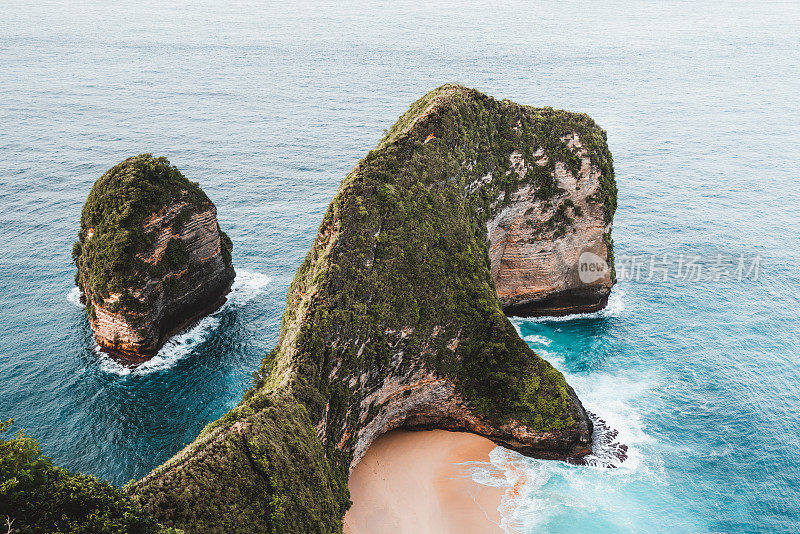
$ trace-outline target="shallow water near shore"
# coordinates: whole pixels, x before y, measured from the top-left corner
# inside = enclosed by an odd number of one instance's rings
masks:
[[[13,0],[0,7],[0,155],[0,225],[5,235],[0,257],[0,418],[14,417],[59,464],[122,484],[162,463],[241,399],[263,355],[276,344],[287,287],[312,243],[323,214],[342,178],[416,98],[444,82],[455,81],[516,102],[587,112],[607,131],[620,193],[613,234],[618,258],[691,255],[761,257],[759,277],[697,281],[659,276],[622,279],[605,311],[569,318],[513,319],[525,341],[564,373],[588,409],[619,431],[618,440],[629,446],[629,458],[612,469],[526,459],[499,449],[472,476],[488,484],[505,484],[510,491],[502,509],[505,527],[516,532],[800,531],[800,361],[799,182],[800,7],[792,2],[654,3],[650,2],[560,3],[554,5],[391,2],[345,7],[332,3],[259,6],[243,2],[201,4],[140,2],[121,13],[116,4],[30,3]],[[124,372],[98,354],[83,310],[74,303],[71,250],[79,225],[81,208],[94,181],[113,164],[143,151],[167,156],[188,178],[198,181],[218,207],[220,224],[233,240],[236,272],[261,280],[251,299],[231,303],[174,343],[173,351],[149,370]]]

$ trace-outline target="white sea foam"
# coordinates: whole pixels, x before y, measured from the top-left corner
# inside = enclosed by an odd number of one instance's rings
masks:
[[[636,409],[637,400],[645,397],[658,387],[655,377],[625,376],[607,372],[594,372],[590,374],[568,372],[565,367],[563,357],[556,352],[545,349],[536,352],[566,376],[566,380],[575,390],[586,410],[594,414],[597,420],[602,420],[609,428],[619,432],[614,441],[628,446],[627,457],[624,461],[604,453],[605,451],[595,448],[595,454],[585,457],[588,463],[597,467],[603,471],[638,471],[643,465],[642,447],[652,442],[652,438],[645,432],[642,416]],[[618,469],[606,469],[609,464]]]
[[[190,354],[194,349],[212,336],[217,328],[221,323],[221,313],[231,307],[241,307],[263,292],[271,280],[268,276],[255,272],[238,270],[225,304],[213,313],[203,318],[187,330],[170,338],[153,358],[135,367],[128,367],[113,359],[96,345],[94,350],[99,356],[101,369],[106,372],[123,376],[130,375],[139,376],[171,368],[180,360]]]
[[[261,273],[248,271],[237,270],[237,274],[232,286],[226,302],[225,306],[241,306],[249,302],[264,291],[266,287],[271,281],[270,277]]]
[[[653,440],[645,431],[643,419],[636,407],[639,400],[658,387],[655,378],[625,377],[606,372],[594,372],[590,374],[572,374],[565,369],[563,355],[550,349],[538,347],[537,352],[565,375],[566,380],[576,391],[586,409],[605,422],[606,426],[618,432],[613,441],[627,446],[627,457],[623,462],[613,453],[619,450],[612,447],[595,447],[595,452],[586,458],[588,465],[578,466],[554,461],[530,459],[510,450],[499,447],[490,452],[490,462],[470,466],[473,481],[488,486],[506,488],[499,510],[502,518],[501,526],[505,532],[526,532],[546,530],[555,516],[586,517],[587,521],[599,512],[607,512],[606,517],[626,518],[625,504],[619,497],[625,486],[643,478],[660,478],[661,466],[656,456],[651,453]],[[545,336],[531,335],[525,338],[527,342],[547,345]],[[530,318],[515,320],[517,328]]]
[[[85,308],[85,306],[80,302],[81,292],[77,286],[73,286],[67,294],[67,300],[72,304],[80,308]]]
[[[619,317],[625,309],[625,290],[618,284],[612,288],[606,307],[596,312],[585,313],[562,316],[524,317],[511,317],[510,319],[515,325],[521,322],[558,322],[608,317]]]
[[[541,335],[531,334],[523,337],[526,342],[546,346],[550,346],[553,340]]]
[[[617,441],[628,445],[628,458],[622,462],[599,451],[599,456],[592,455],[586,458],[590,465],[578,466],[556,461],[531,459],[499,446],[491,452],[489,464],[471,466],[472,480],[487,486],[506,488],[499,510],[503,532],[512,533],[546,530],[550,521],[559,515],[584,516],[589,520],[599,511],[607,512],[608,516],[626,518],[625,504],[619,500],[620,487],[645,477],[657,476],[658,470],[654,468],[652,460],[644,461],[642,449],[652,439],[644,433],[641,418],[632,407],[632,399],[642,394],[653,385],[625,382],[611,375],[597,375],[580,380],[577,375],[568,375],[567,380],[576,390],[587,408],[606,421],[609,426],[619,431]],[[599,466],[613,464],[616,468]]]

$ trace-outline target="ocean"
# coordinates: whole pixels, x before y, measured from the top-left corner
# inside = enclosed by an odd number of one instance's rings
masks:
[[[589,467],[533,460],[496,448],[491,463],[473,468],[476,481],[510,488],[503,506],[504,527],[516,532],[800,532],[800,277],[797,246],[800,242],[800,6],[795,2],[465,2],[259,3],[239,2],[9,2],[0,5],[0,229],[0,419],[14,417],[60,465],[123,484],[162,463],[239,401],[263,355],[276,344],[287,287],[314,239],[320,220],[341,179],[410,105],[427,91],[452,80],[524,104],[587,112],[607,131],[620,195],[613,231],[620,279],[604,312],[563,319],[513,319],[525,341],[563,372],[588,409],[619,433],[613,439],[628,446],[628,459],[600,458]],[[82,205],[95,179],[125,157],[147,152],[166,156],[189,178],[199,182],[218,208],[220,224],[233,240],[237,279],[230,303],[169,344],[150,364],[131,372],[96,352],[85,313],[76,299],[70,253],[77,235]]]

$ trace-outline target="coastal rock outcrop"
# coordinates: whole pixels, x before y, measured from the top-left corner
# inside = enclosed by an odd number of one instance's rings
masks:
[[[586,115],[499,101],[464,86],[449,84],[432,91],[412,105],[371,152],[346,176],[323,218],[316,240],[289,289],[278,344],[264,359],[253,386],[238,406],[205,428],[198,438],[159,468],[127,487],[127,491],[162,523],[194,532],[341,532],[341,519],[348,506],[347,475],[377,436],[395,428],[433,428],[474,432],[521,453],[539,458],[578,460],[591,452],[593,423],[562,374],[530,349],[503,312],[503,292],[533,281],[516,272],[525,267],[524,257],[509,263],[510,252],[496,252],[499,242],[516,240],[514,224],[542,225],[541,232],[524,234],[544,246],[571,233],[576,249],[584,235],[587,250],[598,250],[593,234],[581,231],[579,208],[592,217],[609,206],[616,191],[604,132]],[[563,193],[568,169],[581,190],[601,192],[592,198]],[[543,188],[548,188],[550,206],[525,204]],[[558,262],[537,263],[544,271]]]
[[[214,205],[197,183],[189,181],[163,157],[157,158],[146,154],[127,159],[109,170],[95,183],[83,208],[79,238],[73,249],[73,260],[77,267],[75,281],[79,288],[98,344],[113,355],[132,361],[141,361],[155,354],[169,336],[201,317],[215,310],[223,303],[235,276],[231,258],[232,243],[219,226]]]
[[[575,122],[545,140],[535,134],[532,146],[514,151],[510,156],[514,185],[506,190],[502,206],[495,210],[487,225],[492,276],[502,307],[507,314],[520,316],[565,315],[597,311],[605,307],[615,278],[612,233],[613,216],[616,208],[616,190],[612,158],[605,142],[605,133],[572,115],[566,120]],[[556,121],[564,120],[563,112],[546,109],[537,112]],[[521,120],[518,129],[523,136],[531,135],[526,124]],[[597,262],[601,268],[595,272],[586,272],[590,262]],[[498,179],[490,174],[474,185],[481,188],[483,181]]]
[[[577,132],[561,137],[571,154],[566,160],[553,163],[541,149],[535,154],[533,162],[527,162],[520,152],[512,154],[513,172],[522,177],[530,175],[532,179],[518,182],[518,188],[510,193],[510,201],[487,223],[493,280],[504,311],[508,314],[521,316],[562,315],[597,311],[605,307],[614,281],[611,229],[616,197],[610,155],[596,152],[590,155]],[[589,261],[598,262],[603,268],[596,273],[579,270],[587,268]],[[599,164],[593,164],[593,155]]]

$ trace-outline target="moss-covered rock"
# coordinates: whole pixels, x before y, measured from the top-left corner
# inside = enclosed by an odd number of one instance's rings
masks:
[[[235,276],[231,261],[231,241],[220,229],[216,219],[216,208],[197,183],[188,180],[165,159],[145,154],[125,160],[107,171],[94,185],[83,208],[79,238],[73,248],[73,259],[77,267],[75,282],[82,290],[88,315],[99,344],[115,354],[138,360],[154,354],[170,334],[222,304]]]
[[[480,92],[456,85],[444,85],[419,100],[344,180],[322,221],[317,238],[290,287],[277,347],[264,359],[255,384],[236,408],[214,423],[172,460],[127,488],[137,501],[162,522],[199,533],[220,524],[231,531],[257,525],[265,531],[320,532],[340,532],[340,519],[347,506],[346,475],[378,435],[395,427],[438,428],[475,432],[530,456],[573,460],[590,452],[592,423],[562,375],[528,347],[505,316],[492,277],[487,224],[508,204],[522,183],[541,183],[543,175],[515,171],[520,154],[531,162],[545,154],[551,165],[594,166],[604,181],[603,167],[611,164],[603,133],[587,116],[496,101]],[[576,155],[564,138],[577,133],[586,152]],[[614,175],[600,192],[611,196]],[[574,205],[561,214],[575,216]]]
[[[188,532],[217,533],[242,533],[341,532],[341,518],[349,505],[346,474],[338,464],[329,460],[311,425],[304,407],[293,398],[272,395],[252,411],[224,429],[209,430],[167,464],[129,487],[135,499],[167,525],[179,526]]]

